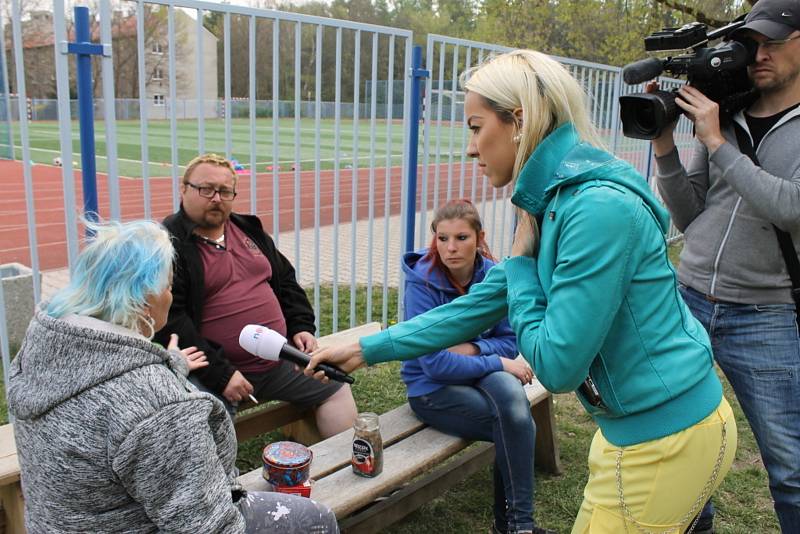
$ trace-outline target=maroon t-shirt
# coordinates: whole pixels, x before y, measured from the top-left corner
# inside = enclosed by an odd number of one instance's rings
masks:
[[[228,222],[225,226],[225,247],[198,238],[198,247],[203,264],[205,284],[203,317],[199,334],[220,344],[232,365],[241,371],[262,372],[270,369],[278,364],[255,357],[240,347],[238,341],[241,330],[246,324],[257,324],[266,326],[286,336],[286,323],[276,295],[269,284],[272,274],[271,264],[252,240],[234,224]]]

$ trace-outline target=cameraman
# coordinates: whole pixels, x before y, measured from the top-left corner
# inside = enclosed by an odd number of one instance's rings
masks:
[[[737,31],[736,38],[749,38],[758,43],[755,63],[748,67],[748,75],[761,96],[747,109],[720,121],[718,105],[691,86],[681,87],[676,102],[694,124],[697,141],[688,169],[682,166],[673,138],[674,124],[653,141],[659,190],[677,226],[686,236],[678,273],[683,298],[710,334],[716,359],[731,384],[754,433],[768,474],[774,505],[783,533],[800,533],[800,342],[789,276],[773,225],[790,234],[796,250],[800,250],[800,45],[800,0],[759,0],[745,19],[745,25]],[[760,167],[739,149],[734,127],[745,129],[755,148]],[[713,508],[709,504],[703,511],[696,532],[712,532]],[[658,87],[651,82],[648,92]]]

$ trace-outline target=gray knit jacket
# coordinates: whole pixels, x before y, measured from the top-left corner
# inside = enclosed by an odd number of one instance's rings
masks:
[[[727,141],[709,156],[705,146],[696,141],[694,153],[688,168],[682,166],[676,150],[657,159],[658,187],[678,229],[684,232],[685,240],[678,272],[680,281],[698,291],[726,301],[749,304],[792,303],[791,283],[772,224],[791,234],[796,251],[800,251],[800,107],[782,118],[764,137],[757,150],[760,168],[740,152],[732,125],[722,130]],[[734,119],[747,131],[746,123],[741,112]]]
[[[21,349],[11,365],[8,389],[9,410],[16,417],[15,430],[25,504],[25,520],[28,533],[106,532],[239,533],[245,530],[243,518],[231,498],[237,439],[222,403],[207,394],[198,392],[186,380],[183,358],[124,328],[87,317],[71,316],[63,320],[55,319],[40,311],[30,324]]]

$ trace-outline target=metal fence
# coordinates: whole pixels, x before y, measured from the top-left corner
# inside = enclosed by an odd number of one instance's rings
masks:
[[[203,100],[179,98],[173,103],[168,97],[156,102],[148,98],[144,103],[139,99],[129,98],[115,98],[113,102],[114,119],[118,121],[141,120],[143,104],[147,120],[170,120],[174,108],[177,120],[197,119],[201,115],[207,119],[224,119],[228,109],[232,118],[250,118],[250,100],[241,98],[233,99],[227,109],[225,99]],[[7,119],[13,122],[18,122],[20,109],[25,110],[29,121],[59,121],[58,99],[27,98],[21,106],[17,96],[9,96],[9,111],[5,111],[6,99],[0,99],[0,119],[5,124]],[[317,103],[312,100],[301,100],[298,107],[294,100],[280,100],[276,102],[272,100],[255,99],[255,118],[271,118],[275,116],[286,118],[293,118],[296,111],[301,118],[315,118]],[[339,103],[341,117],[350,118],[356,115],[370,118],[372,110],[371,98],[368,91],[357,106],[351,102]],[[403,119],[403,102],[397,102],[397,98],[393,103],[380,102],[375,105],[376,118],[381,119],[391,118],[397,120]],[[321,101],[320,106],[320,116],[323,120],[336,118],[337,103],[332,101]],[[95,120],[105,120],[106,105],[103,98],[96,98],[93,102]],[[70,114],[75,118],[78,114],[78,99],[70,99],[69,104]],[[384,99],[386,95],[376,92],[376,98]],[[7,144],[4,137],[0,137],[0,144]],[[272,109],[277,107],[277,113]]]
[[[479,63],[492,54],[510,51],[508,47],[432,34],[428,36],[426,65],[430,72],[426,90],[428,97],[425,102],[422,164],[420,177],[421,203],[416,234],[418,246],[423,246],[427,232],[427,214],[429,210],[452,198],[467,198],[480,205],[482,218],[487,222],[487,240],[492,250],[500,257],[506,254],[513,238],[513,210],[507,200],[511,193],[508,187],[498,191],[488,185],[486,177],[482,176],[475,161],[470,162],[466,155],[469,131],[464,120],[463,106],[464,94],[458,84],[458,75],[466,69]],[[651,142],[627,138],[622,135],[618,104],[619,96],[644,90],[642,86],[627,86],[622,83],[621,68],[555,56],[582,85],[589,96],[591,117],[603,136],[608,147],[618,156],[632,163],[654,188],[652,162]],[[684,118],[680,121],[675,138],[684,154],[691,141],[691,123]],[[677,87],[681,81],[665,79],[661,83],[667,89]],[[680,235],[672,225],[667,238],[672,241]]]
[[[457,83],[459,73],[505,47],[429,34],[425,67],[430,73],[424,89],[422,135],[417,144],[411,134],[412,35],[409,31],[339,20],[193,0],[137,0],[136,5],[137,99],[115,99],[113,60],[103,55],[98,83],[102,90],[93,105],[103,134],[96,136],[105,164],[100,183],[100,216],[112,219],[160,219],[179,207],[179,175],[188,158],[211,148],[240,159],[238,210],[258,214],[282,251],[290,258],[303,285],[312,288],[318,329],[322,320],[333,330],[377,319],[385,324],[400,317],[400,304],[390,306],[389,287],[402,285],[398,268],[409,210],[416,210],[416,246],[427,244],[430,211],[453,197],[468,197],[480,208],[491,249],[500,258],[510,250],[513,222],[508,190],[494,190],[465,154],[468,132],[463,116],[463,94]],[[16,98],[9,98],[8,76],[4,76],[0,104],[0,146],[4,135],[16,149],[23,193],[27,240],[22,257],[32,268],[36,303],[44,295],[38,274],[59,267],[65,271],[74,264],[81,240],[74,171],[79,158],[69,62],[62,46],[53,46],[57,100],[28,100],[25,85],[25,52],[19,14],[20,0],[12,0],[12,47],[7,51],[1,33],[2,59],[13,53]],[[611,148],[649,177],[652,159],[649,143],[623,138],[619,127],[618,96],[637,89],[621,85],[621,69],[559,57],[591,95],[592,115]],[[146,77],[150,49],[145,40],[145,14],[155,7],[165,11],[166,91],[154,115],[154,99]],[[204,57],[217,53],[221,60],[222,92],[218,98],[208,98]],[[54,43],[66,42],[68,17],[63,0],[53,0]],[[214,12],[222,19],[222,42],[218,50],[210,49],[202,18]],[[100,41],[111,42],[111,0],[99,0]],[[0,330],[5,370],[10,358],[4,306],[0,306]],[[32,164],[32,152],[50,150],[62,167]],[[413,205],[407,205],[408,173],[417,168],[419,188]],[[58,193],[47,210],[36,210],[43,189]],[[179,13],[193,13],[192,27],[175,23]],[[190,59],[179,57],[181,41],[194,51]],[[688,125],[679,126],[679,139],[689,143]],[[39,121],[56,121],[51,132],[40,128]],[[270,85],[256,86],[265,68]],[[191,85],[196,96],[177,97]],[[246,62],[232,61],[233,48]],[[411,156],[413,147],[420,149],[419,161]],[[155,176],[153,161],[157,166],[166,177]],[[340,302],[349,301],[349,307],[340,313]],[[37,232],[39,216],[46,231]],[[41,145],[32,146],[31,131]],[[187,76],[186,63],[195,66]],[[271,37],[264,43],[264,27]]]

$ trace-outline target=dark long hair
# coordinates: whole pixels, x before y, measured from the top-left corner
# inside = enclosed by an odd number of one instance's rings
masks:
[[[456,199],[448,202],[437,209],[430,226],[433,236],[426,255],[423,259],[430,260],[431,266],[428,272],[429,276],[435,268],[441,270],[447,279],[456,289],[462,295],[466,293],[466,288],[456,281],[449,269],[442,261],[437,248],[437,225],[444,220],[465,220],[476,234],[478,255],[495,261],[484,238],[480,236],[482,229],[482,223],[477,208],[467,199]]]

